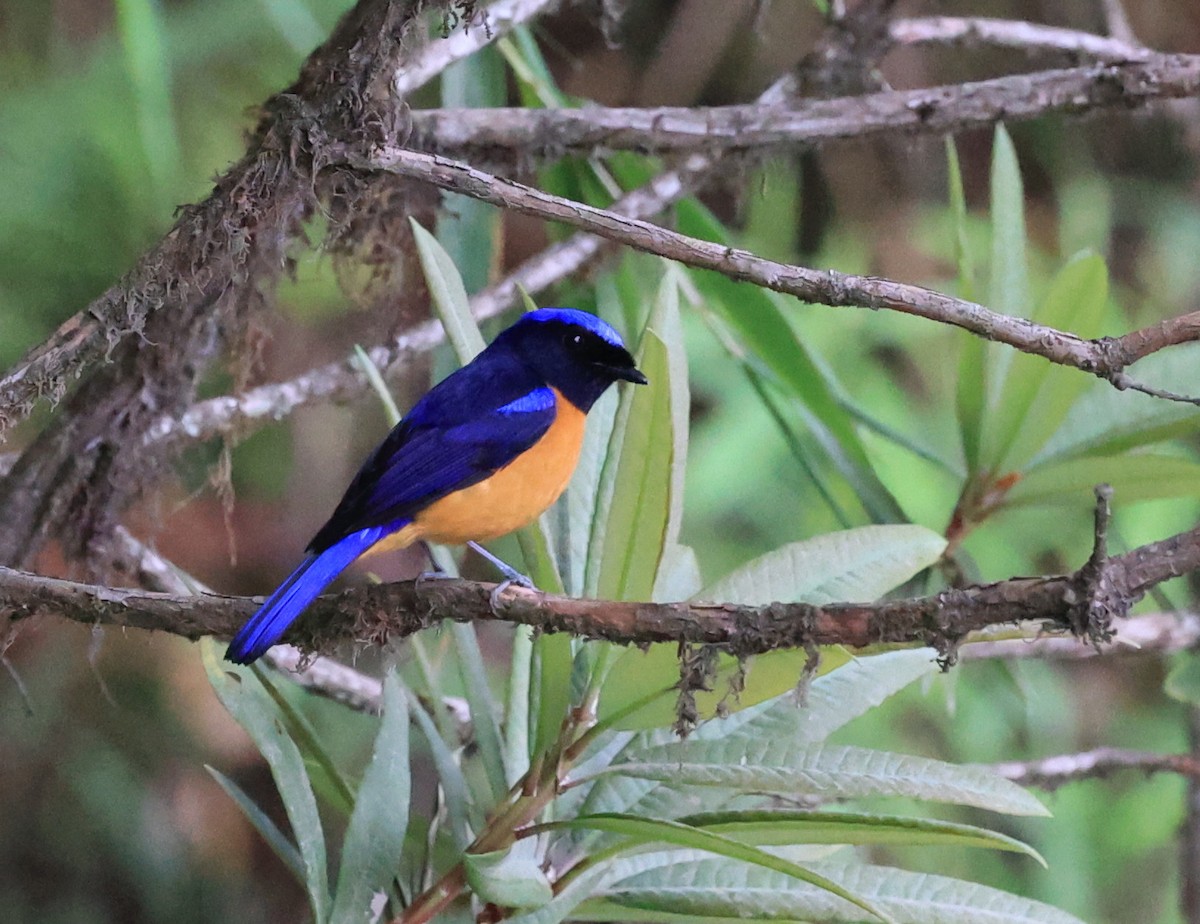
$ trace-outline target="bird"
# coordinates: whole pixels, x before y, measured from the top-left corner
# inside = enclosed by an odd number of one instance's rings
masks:
[[[615,328],[593,314],[575,308],[542,308],[527,312],[502,332],[476,357],[431,388],[364,461],[334,511],[306,548],[307,556],[235,635],[224,657],[235,664],[251,664],[273,646],[313,600],[352,562],[366,553],[405,548],[419,541],[472,545],[507,534],[532,522],[562,494],[574,471],[582,444],[586,414],[602,394],[617,381],[648,384]]]

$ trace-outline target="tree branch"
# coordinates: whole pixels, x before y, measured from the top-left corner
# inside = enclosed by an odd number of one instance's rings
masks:
[[[223,287],[234,274],[235,265],[223,266],[223,259],[245,253],[246,237],[232,232],[224,242],[230,253],[219,247],[204,256],[200,253],[210,242],[196,235],[189,222],[199,213],[208,211],[207,224],[235,229],[245,223],[243,212],[251,205],[259,206],[258,216],[266,205],[223,195],[225,189],[262,191],[268,201],[287,191],[270,145],[263,156],[262,142],[273,126],[265,119],[247,156],[219,181],[215,192],[205,202],[190,208],[175,228],[141,258],[133,270],[83,310],[62,324],[48,340],[31,350],[0,379],[0,433],[24,417],[39,397],[61,398],[73,376],[124,337],[142,332],[146,318],[162,307]],[[407,61],[398,60],[404,31],[394,25],[407,22],[409,3],[366,0],[344,18],[330,40],[310,56],[304,70],[324,71],[309,84],[344,90],[335,78],[376,77],[380,68],[391,69],[386,81],[401,100],[452,64],[555,5],[560,0],[499,0],[480,11],[474,19],[448,38],[430,41]],[[311,93],[301,92],[303,78],[281,95],[307,104],[285,108],[277,134],[287,139],[298,128],[310,137],[334,126],[315,124],[314,117],[319,106]],[[264,161],[275,182],[258,184],[245,179]],[[188,280],[205,274],[181,272],[179,267],[211,267],[212,279]],[[355,60],[354,66],[331,64],[340,52]],[[330,133],[329,143],[349,141],[345,131]],[[272,237],[268,229],[256,226],[259,236]],[[369,61],[371,51],[384,50],[377,60]],[[373,27],[369,20],[373,14],[379,20]]]
[[[1165,754],[1110,747],[1102,747],[1090,751],[1062,755],[1030,761],[1013,761],[989,765],[990,770],[1020,785],[1053,790],[1065,784],[1082,780],[1105,778],[1120,770],[1134,769],[1149,774],[1163,772],[1179,774],[1200,781],[1200,760],[1188,754]]]
[[[362,168],[386,170],[529,215],[565,223],[637,249],[702,269],[707,269],[811,302],[837,307],[887,309],[962,328],[974,334],[1103,378],[1119,389],[1133,389],[1174,400],[1200,404],[1200,399],[1159,391],[1133,381],[1122,371],[1130,362],[1171,343],[1181,342],[1184,331],[1196,333],[1196,325],[1179,317],[1174,324],[1159,324],[1118,337],[1089,340],[1018,317],[1005,316],[978,304],[919,287],[881,278],[818,270],[766,260],[747,251],[696,239],[657,225],[553,195],[438,156],[392,147],[378,150],[372,159],[356,162]]]
[[[985,45],[1013,48],[1029,52],[1053,52],[1113,63],[1149,60],[1155,53],[1141,45],[1119,39],[1076,30],[1017,20],[981,17],[936,16],[898,19],[889,24],[889,31],[891,39],[900,45],[943,44],[969,48]]]
[[[406,582],[357,588],[319,599],[287,637],[305,649],[323,650],[340,641],[381,642],[445,621],[500,620],[626,644],[669,642],[710,645],[741,655],[835,643],[861,649],[876,644],[917,644],[935,647],[948,661],[967,634],[992,626],[1032,620],[1042,622],[1047,631],[1072,631],[1096,644],[1112,638],[1112,619],[1123,616],[1150,587],[1200,566],[1200,532],[1198,528],[1111,558],[1096,555],[1074,575],[1022,578],[952,590],[922,598],[866,604],[847,603],[818,606],[797,603],[744,606],[730,604],[626,602],[572,599],[512,586],[501,595],[497,612],[489,599],[494,585],[452,580]],[[231,636],[259,605],[258,598],[176,595],[102,587],[43,577],[10,569],[0,569],[0,610],[18,620],[40,615],[57,615],[85,622],[167,631],[193,639],[206,635]]]
[[[810,101],[785,109],[755,104],[708,108],[665,107],[654,109],[588,107],[581,109],[439,109],[413,112],[408,148],[469,160],[495,158],[496,151],[521,152],[522,156],[558,156],[568,153],[626,150],[653,153],[702,151],[713,155],[784,146],[808,146],[881,135],[937,135],[1057,113],[1082,113],[1099,107],[1136,107],[1152,101],[1194,96],[1200,89],[1200,56],[1152,54],[1137,60],[1094,64],[937,87]]]

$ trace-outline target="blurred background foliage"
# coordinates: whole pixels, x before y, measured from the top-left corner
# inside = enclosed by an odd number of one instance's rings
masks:
[[[170,224],[175,206],[204,197],[212,177],[239,155],[255,106],[288,82],[349,3],[344,0],[0,0],[0,367],[6,366],[117,279]],[[307,914],[302,892],[202,767],[217,765],[263,806],[278,798],[257,752],[212,696],[193,646],[177,639],[51,623],[26,632],[10,657],[28,692],[0,677],[0,906],[9,922],[296,920]],[[1100,332],[1114,334],[1195,308],[1200,289],[1197,116],[1183,104],[1139,114],[1105,110],[1083,120],[1045,119],[1011,128],[1023,178],[1031,292],[1036,303],[1062,264],[1084,249],[1104,256],[1111,279]],[[702,199],[738,243],[773,259],[885,276],[958,292],[955,214],[947,203],[947,154],[940,139],[894,139],[739,164]],[[683,313],[692,378],[692,428],[682,540],[695,548],[706,580],[786,542],[882,518],[820,455],[799,410],[786,412],[787,438],[761,397],[762,382],[727,350],[726,324],[706,304],[760,296],[692,275],[694,310]],[[1163,751],[1187,750],[1188,707],[1161,692],[1167,663],[1151,656],[1068,663],[971,663],[866,715],[838,740],[978,762],[1035,757],[1107,744]],[[385,425],[375,399],[347,407],[313,407],[247,438],[232,453],[236,506],[227,511],[207,480],[219,447],[199,448],[135,519],[168,557],[222,592],[262,593],[287,571]],[[570,10],[534,31],[561,90],[609,104],[711,104],[746,100],[798,59],[821,28],[815,4],[767,3],[756,27],[753,3],[641,0],[631,5],[620,46],[607,45],[588,12]],[[1177,777],[1129,775],[1067,786],[1049,797],[1055,820],[1003,821],[1048,858],[1048,871],[1001,854],[930,851],[905,857],[907,867],[965,876],[1058,905],[1089,921],[1176,921],[1184,785]],[[906,517],[943,533],[963,482],[954,386],[965,335],[895,314],[784,304],[784,314],[851,403],[881,425],[860,429],[867,456]],[[295,276],[280,288],[277,314],[253,333],[263,381],[276,380],[382,338],[396,322],[356,302],[322,253],[299,249]],[[966,537],[961,564],[970,577],[989,579],[1074,568],[1091,545],[1088,478],[1050,503],[1004,509]],[[439,233],[473,290],[563,232],[455,199]],[[1050,62],[1015,53],[899,48],[884,61],[883,76],[898,88],[988,76]],[[583,284],[569,284],[538,301],[595,308],[638,331],[637,304],[663,270],[657,260],[625,254]],[[1125,548],[1193,526],[1199,505],[1182,490],[1131,503],[1117,488],[1116,533]],[[990,131],[958,137],[966,205],[965,238],[982,266],[990,249]],[[899,13],[987,13],[1102,31],[1101,3],[901,3]],[[1190,0],[1163,0],[1129,7],[1138,38],[1160,50],[1200,52],[1200,13]],[[528,99],[537,85],[509,75],[486,86],[451,74],[415,103],[485,105]],[[297,704],[338,752],[368,755],[373,722],[328,703],[297,696]],[[586,164],[545,168],[537,180],[552,191],[579,196]],[[412,370],[401,386],[402,407],[449,365],[448,354]],[[1178,580],[1147,606],[1190,606],[1194,591]],[[371,567],[385,577],[410,576],[424,566],[416,555]],[[609,164],[617,177],[646,176],[647,165],[629,156]],[[1194,463],[1196,439],[1185,434],[1164,451]],[[487,654],[503,659],[506,633],[489,629]],[[881,434],[885,429],[929,450],[925,460]],[[685,231],[706,220],[693,206],[675,214]],[[1169,381],[1174,390],[1200,394],[1195,361],[1188,381]],[[496,240],[470,240],[465,231],[491,221]],[[490,50],[483,66],[505,74],[504,54]],[[26,427],[5,448],[18,448],[34,431]]]

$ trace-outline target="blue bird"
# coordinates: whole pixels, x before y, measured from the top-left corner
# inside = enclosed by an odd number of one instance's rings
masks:
[[[358,557],[370,551],[400,549],[422,540],[453,544],[497,538],[532,522],[560,496],[576,467],[584,433],[585,415],[608,387],[620,380],[643,384],[647,381],[616,331],[599,317],[577,309],[547,308],[529,312],[504,331],[475,359],[433,387],[363,463],[332,515],[308,545],[306,558],[238,632],[227,649],[226,659],[243,665],[253,662],[273,646],[318,594]]]

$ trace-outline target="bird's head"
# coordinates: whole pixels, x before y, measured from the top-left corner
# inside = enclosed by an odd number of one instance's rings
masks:
[[[603,320],[585,311],[566,308],[544,308],[527,313],[498,337],[535,370],[547,384],[555,388],[575,406],[586,412],[607,388],[619,379],[645,385],[648,379],[636,368],[634,359],[615,330]]]

